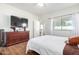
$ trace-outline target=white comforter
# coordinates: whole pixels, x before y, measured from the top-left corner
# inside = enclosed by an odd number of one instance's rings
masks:
[[[65,37],[62,37],[49,35],[44,35],[46,36],[35,37],[37,38],[30,39],[27,45],[27,49],[26,52],[28,49],[33,50],[40,54],[41,55],[62,55],[63,54],[63,50],[65,45],[65,41],[69,38]]]

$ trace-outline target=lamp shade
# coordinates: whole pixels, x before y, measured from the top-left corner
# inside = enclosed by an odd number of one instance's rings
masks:
[[[27,26],[25,22],[24,24],[23,22],[22,27],[26,27]]]

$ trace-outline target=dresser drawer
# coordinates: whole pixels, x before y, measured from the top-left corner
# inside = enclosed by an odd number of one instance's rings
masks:
[[[7,32],[6,35],[6,45],[9,46],[19,43],[23,42],[27,42],[29,39],[29,32]]]

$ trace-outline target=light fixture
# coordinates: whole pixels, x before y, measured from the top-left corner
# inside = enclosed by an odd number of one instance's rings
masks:
[[[24,31],[26,31],[26,27],[28,25],[25,23],[23,23],[22,26],[24,29]]]
[[[43,25],[41,23],[40,28],[41,29],[43,29]]]
[[[26,27],[26,23],[23,23],[22,26],[25,27]]]
[[[44,3],[37,3],[38,6],[43,7],[44,5]]]

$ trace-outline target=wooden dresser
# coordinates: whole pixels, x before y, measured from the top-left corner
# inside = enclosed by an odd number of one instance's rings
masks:
[[[26,42],[29,40],[29,31],[25,32],[6,32],[6,46],[11,46],[19,43]]]

